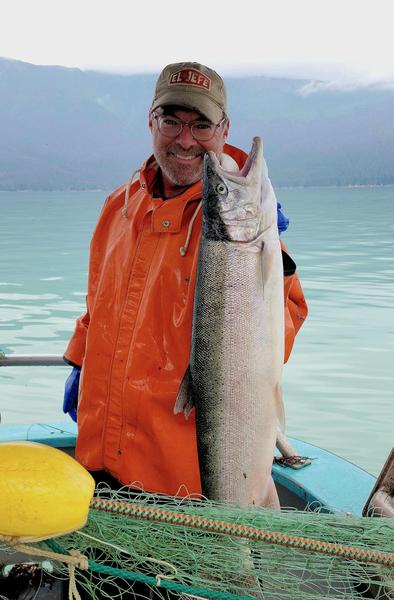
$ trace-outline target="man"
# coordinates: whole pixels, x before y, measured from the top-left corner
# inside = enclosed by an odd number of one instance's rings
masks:
[[[224,83],[215,71],[197,63],[179,63],[166,66],[158,78],[149,118],[154,153],[133,176],[128,184],[120,187],[107,198],[92,239],[86,313],[77,320],[76,327],[65,354],[65,361],[75,367],[66,385],[65,412],[72,411],[78,391],[79,370],[82,366],[79,384],[77,458],[89,471],[105,471],[121,483],[171,495],[201,492],[196,443],[194,413],[186,421],[183,414],[173,415],[173,409],[178,390],[189,361],[194,292],[201,225],[201,213],[199,206],[204,152],[214,151],[226,168],[241,168],[246,159],[244,152],[227,144],[229,123]],[[284,253],[285,289],[286,361],[290,353],[295,335],[308,313],[293,261]]]

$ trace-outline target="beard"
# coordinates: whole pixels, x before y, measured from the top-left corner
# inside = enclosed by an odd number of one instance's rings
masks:
[[[203,160],[205,151],[200,147],[194,147],[190,150],[186,150],[176,144],[172,146],[168,146],[164,148],[160,148],[154,147],[154,156],[163,174],[174,184],[181,187],[189,186],[202,179],[203,171]],[[193,164],[181,163],[176,159],[175,154],[186,156],[196,157],[199,161],[193,160]]]

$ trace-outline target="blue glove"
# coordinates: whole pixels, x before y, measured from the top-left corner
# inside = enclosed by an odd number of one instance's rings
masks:
[[[283,213],[280,209],[281,209],[281,205],[278,201],[277,206],[278,226],[279,236],[282,232],[286,231],[289,225],[289,220]]]
[[[73,368],[65,383],[65,388],[63,406],[63,411],[66,415],[68,413],[74,422],[77,422],[77,416],[78,396],[80,373],[81,369],[77,367],[73,367]]]

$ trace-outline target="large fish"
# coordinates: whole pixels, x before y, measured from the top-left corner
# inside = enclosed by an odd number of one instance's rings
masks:
[[[195,405],[198,451],[203,495],[210,499],[233,502],[243,505],[279,505],[271,471],[278,422],[283,422],[283,408],[280,383],[284,352],[284,323],[283,268],[277,224],[277,201],[267,173],[260,138],[254,138],[251,151],[242,170],[235,172],[225,171],[212,151],[205,155],[203,193],[203,222],[195,296],[190,364],[180,388],[174,411],[188,414]]]

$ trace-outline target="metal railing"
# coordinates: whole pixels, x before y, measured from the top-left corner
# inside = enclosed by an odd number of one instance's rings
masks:
[[[13,354],[7,355],[1,352],[0,353],[0,366],[47,366],[69,366],[64,361],[62,356],[53,354],[43,355],[35,355]]]

